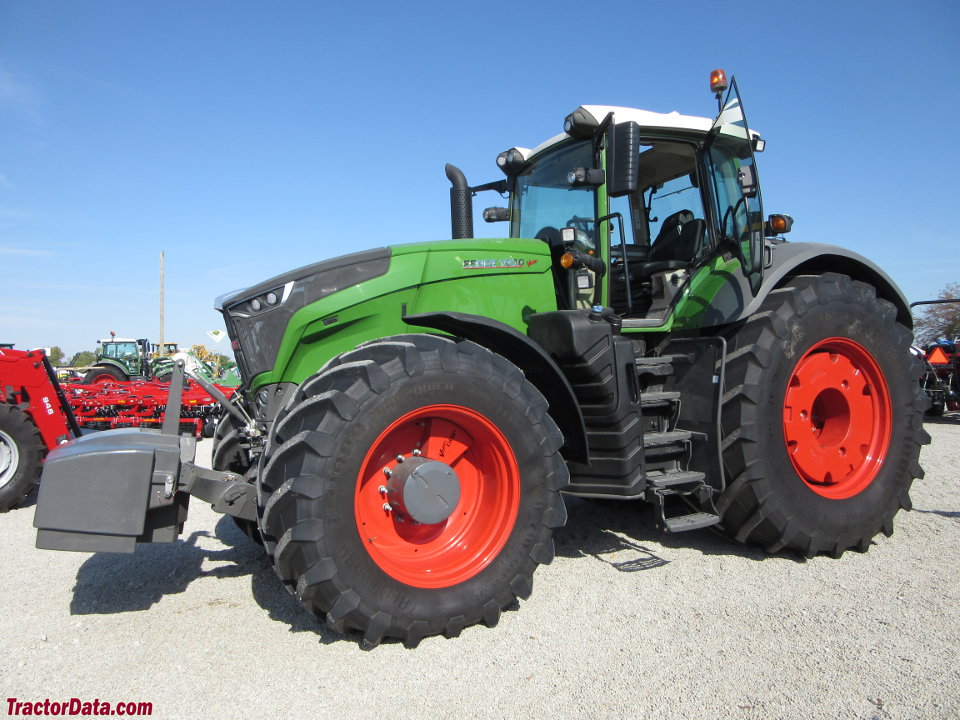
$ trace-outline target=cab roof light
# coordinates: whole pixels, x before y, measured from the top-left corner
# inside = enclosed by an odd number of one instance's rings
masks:
[[[564,132],[570,136],[579,139],[592,137],[594,132],[599,126],[598,121],[588,112],[582,108],[579,108],[566,117],[564,121]]]
[[[723,92],[725,92],[728,88],[727,76],[723,69],[716,69],[711,72],[710,77],[710,88],[718,100],[719,100]]]
[[[496,161],[499,168],[509,177],[517,175],[522,169],[526,161],[523,152],[518,148],[514,147],[499,154]]]

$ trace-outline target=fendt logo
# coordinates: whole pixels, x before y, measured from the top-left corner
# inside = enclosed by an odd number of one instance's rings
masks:
[[[463,269],[467,270],[482,269],[495,269],[504,268],[511,269],[529,267],[537,263],[539,259],[505,258],[489,259],[467,260],[463,260]]]

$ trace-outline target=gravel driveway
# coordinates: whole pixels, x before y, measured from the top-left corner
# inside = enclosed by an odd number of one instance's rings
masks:
[[[533,597],[503,615],[498,628],[472,627],[458,639],[428,638],[414,651],[389,642],[369,652],[359,649],[359,636],[334,634],[305,613],[280,586],[262,552],[226,519],[195,500],[181,543],[140,547],[134,555],[91,555],[34,549],[33,500],[0,518],[7,550],[3,557],[0,682],[7,697],[21,701],[152,702],[153,718],[464,717],[824,718],[960,718],[960,582],[956,568],[960,553],[960,416],[927,425],[934,442],[922,452],[927,477],[913,486],[914,512],[898,514],[893,538],[879,538],[868,553],[804,561],[789,555],[768,556],[705,530],[672,536],[658,533],[646,506],[601,504],[570,499],[570,523],[557,534],[557,560],[536,573]],[[211,440],[200,443],[198,460],[209,459]]]

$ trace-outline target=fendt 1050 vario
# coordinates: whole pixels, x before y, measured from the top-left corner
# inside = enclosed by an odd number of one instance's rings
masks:
[[[411,646],[430,634],[453,636],[478,621],[494,626],[503,608],[531,593],[533,570],[554,557],[553,532],[567,520],[563,494],[647,501],[669,533],[715,525],[739,541],[811,555],[867,549],[878,532],[889,534],[919,468],[924,400],[917,381],[921,369],[910,354],[912,318],[904,298],[887,275],[866,259],[836,246],[783,241],[793,219],[779,214],[764,220],[754,154],[764,142],[749,129],[733,82],[716,120],[601,106],[582,106],[565,119],[564,132],[532,150],[513,147],[496,158],[505,178],[474,188],[450,165],[453,240],[369,250],[295,270],[218,300],[243,378],[242,397],[218,427],[211,471],[194,467],[192,438],[118,430],[76,440],[52,452],[46,462],[35,520],[42,549],[131,552],[137,542],[173,541],[181,530],[191,493],[229,514],[261,540],[282,582],[307,609],[338,630],[357,629],[368,647],[392,636]],[[506,239],[472,239],[472,196],[487,189],[509,197],[508,206],[485,210],[484,219],[509,223]],[[727,80],[716,72],[711,83],[719,101]]]

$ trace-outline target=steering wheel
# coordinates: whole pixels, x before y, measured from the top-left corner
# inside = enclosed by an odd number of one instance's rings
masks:
[[[721,230],[726,237],[728,237],[735,242],[739,242],[740,233],[736,218],[741,205],[745,205],[746,198],[741,196],[734,206],[729,206],[725,212],[721,224]],[[733,235],[727,236],[726,231],[728,217],[733,227]]]
[[[551,247],[555,246],[559,247],[562,246],[562,237],[560,231],[556,228],[552,226],[545,226],[536,233],[534,237],[535,239],[547,242]]]

